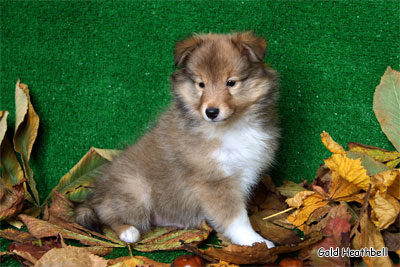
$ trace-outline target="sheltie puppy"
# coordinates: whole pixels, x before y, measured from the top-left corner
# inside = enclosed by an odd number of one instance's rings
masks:
[[[251,245],[256,242],[265,242],[269,248],[275,245],[270,241],[266,240],[253,230],[246,211],[246,205],[253,188],[259,180],[260,174],[271,166],[278,143],[279,132],[275,107],[277,96],[277,73],[262,62],[266,52],[266,40],[257,37],[250,32],[227,34],[198,34],[177,43],[174,54],[176,70],[172,75],[171,89],[173,96],[172,106],[159,118],[157,125],[138,142],[128,148],[105,168],[95,186],[94,192],[91,198],[76,208],[76,222],[90,229],[98,229],[101,224],[107,225],[113,229],[123,242],[134,243],[140,239],[140,234],[150,229],[151,225],[174,226],[185,228],[196,228],[204,219],[216,230],[236,244],[243,245]]]

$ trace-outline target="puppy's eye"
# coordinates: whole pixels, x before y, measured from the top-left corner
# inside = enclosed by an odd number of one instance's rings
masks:
[[[200,88],[204,88],[205,86],[206,85],[202,82],[198,83],[198,84]]]
[[[226,84],[227,86],[231,87],[235,86],[236,82],[232,80],[228,80]]]

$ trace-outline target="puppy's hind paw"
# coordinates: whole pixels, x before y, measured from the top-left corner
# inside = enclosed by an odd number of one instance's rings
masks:
[[[119,236],[120,240],[127,243],[134,243],[138,241],[140,237],[140,232],[135,227],[131,226],[130,227],[123,231]]]

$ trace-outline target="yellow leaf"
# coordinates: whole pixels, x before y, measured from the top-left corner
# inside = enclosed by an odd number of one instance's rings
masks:
[[[355,185],[351,183],[343,178],[336,172],[334,172],[336,171],[332,172],[332,184],[329,196],[330,198],[335,200],[340,199],[344,197],[348,197],[354,194],[355,194],[359,193],[360,189]]]
[[[386,164],[388,167],[393,169],[393,168],[397,167],[400,163],[400,158],[393,160],[386,163]]]
[[[370,177],[367,174],[366,170],[362,167],[360,159],[350,159],[344,154],[334,154],[329,158],[324,160],[327,167],[333,171],[338,173],[341,177],[345,179],[349,182],[355,185],[359,188],[364,190],[368,190],[369,185],[370,181]]]
[[[315,193],[315,194],[310,195],[303,200],[302,205],[303,207],[301,208],[297,211],[291,214],[287,219],[288,222],[296,226],[301,230],[302,230],[302,225],[307,221],[309,217],[315,210],[328,204],[330,202],[324,198],[324,197],[320,195]]]
[[[380,148],[362,144],[350,142],[349,144],[348,142],[349,151],[359,152],[365,154],[366,154],[372,157],[376,160],[380,162],[386,162],[395,160],[399,158],[400,158],[400,153],[396,151],[388,151]]]
[[[304,199],[305,199],[309,196],[315,194],[315,192],[311,191],[300,191],[292,198],[290,198],[286,199],[286,203],[291,207],[299,208],[303,203]]]
[[[384,194],[378,191],[369,201],[371,205],[372,209],[371,215],[371,219],[376,226],[378,230],[383,230],[390,226],[396,219],[400,211],[400,205],[398,201],[389,194]]]
[[[395,170],[390,170],[379,173],[373,176],[372,176],[371,180],[372,186],[371,195],[374,195],[376,191],[379,191],[383,193],[388,192],[394,197],[398,199],[400,199],[400,170],[398,169],[393,169]]]
[[[331,152],[335,154],[344,154],[345,152],[344,148],[332,139],[332,137],[326,132],[324,130],[322,134],[321,132],[321,139],[326,148]]]

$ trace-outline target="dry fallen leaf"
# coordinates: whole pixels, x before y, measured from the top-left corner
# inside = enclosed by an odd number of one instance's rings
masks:
[[[370,156],[376,160],[382,163],[386,163],[389,162],[394,161],[400,158],[400,153],[396,151],[390,151],[386,150],[376,147],[357,143],[351,142],[349,144],[348,142],[349,151],[352,151],[362,153]]]
[[[7,121],[8,111],[0,111],[0,165],[2,169],[1,173],[2,181],[7,188],[11,190],[12,186],[15,185],[24,178],[24,174],[15,154],[13,147],[8,139],[5,135],[7,130]]]
[[[0,201],[0,221],[7,219],[19,213],[21,210],[23,206],[24,196],[25,198],[24,188],[23,184],[25,180],[21,180],[17,185],[13,186],[12,187],[10,192],[5,193],[5,194]]]
[[[40,203],[39,194],[36,188],[36,183],[33,177],[33,172],[29,165],[29,161],[33,145],[36,139],[39,125],[39,117],[35,111],[31,102],[29,92],[28,86],[22,83],[18,80],[16,87],[15,96],[16,114],[15,123],[14,146],[16,152],[20,153],[22,159],[25,175],[28,179],[28,183],[33,194],[36,204]],[[25,192],[28,196],[28,191]]]
[[[121,152],[118,150],[111,150],[95,148],[91,148],[77,164],[66,174],[60,179],[59,183],[52,191],[47,197],[46,200],[50,199],[55,191],[67,196],[70,200],[77,202],[82,202],[86,200],[91,191],[90,187],[97,178],[96,171],[100,166],[107,162],[111,161],[113,157],[117,156]]]
[[[360,228],[361,232],[357,231],[353,240],[353,248],[356,249],[368,248],[372,248],[376,250],[380,250],[385,247],[385,244],[382,236],[375,226],[368,218],[368,216],[364,215],[361,220],[360,224]],[[391,259],[387,256],[383,256],[381,257],[363,257],[363,261],[370,267],[377,266],[393,266]]]
[[[161,250],[176,250],[182,248],[183,246],[180,240],[182,240],[186,243],[192,243],[196,244],[208,238],[208,237],[212,230],[213,229],[204,222],[203,222],[198,229],[182,230],[171,227],[157,227],[150,231],[144,234],[143,238],[139,242],[135,244],[133,248],[139,251],[146,252]]]
[[[321,134],[321,139],[323,143],[328,150],[334,154],[344,154],[346,153],[343,147],[333,140],[329,134],[327,132],[323,131]]]
[[[301,239],[297,235],[295,231],[289,230],[276,225],[262,219],[264,218],[263,213],[258,213],[250,216],[250,221],[252,225],[254,230],[256,231],[265,238],[272,241],[277,245],[296,244],[301,242]]]
[[[37,239],[29,233],[27,232],[19,231],[15,229],[11,228],[9,228],[0,231],[0,237],[3,238],[19,242],[23,242],[36,241]]]
[[[349,158],[344,154],[334,154],[329,158],[324,160],[326,166],[330,169],[335,173],[335,172],[342,178],[361,189],[367,190],[370,182],[370,177],[368,176],[366,171],[361,164],[361,160],[359,159],[354,160]]]
[[[204,250],[200,250],[206,255],[218,260],[222,260],[236,264],[246,264],[267,263],[275,261],[277,258],[277,254],[271,253],[271,250],[268,249],[265,243],[257,243],[252,246],[231,245],[220,249],[210,248]]]
[[[29,231],[34,237],[39,238],[54,236],[58,236],[60,234],[67,239],[72,239],[80,241],[82,244],[95,246],[108,247],[124,247],[124,245],[114,243],[101,240],[91,236],[74,232],[69,230],[67,230],[62,227],[58,225],[53,224],[43,220],[38,219],[22,214],[21,213],[18,217],[22,220],[27,227]]]
[[[39,261],[36,262],[35,267],[50,267],[69,266],[92,267],[107,267],[107,260],[105,259],[90,253],[86,248],[82,247],[76,247],[68,246],[64,248],[54,248],[42,256]]]
[[[258,264],[274,262],[277,258],[279,254],[284,254],[297,251],[305,247],[307,247],[321,240],[322,236],[321,233],[313,232],[310,236],[306,237],[304,241],[296,245],[291,245],[279,246],[269,249],[267,247],[265,243],[257,243],[252,246],[231,245],[227,247],[219,248],[210,248],[203,250],[199,250],[204,254],[215,259],[229,262],[235,264]]]

